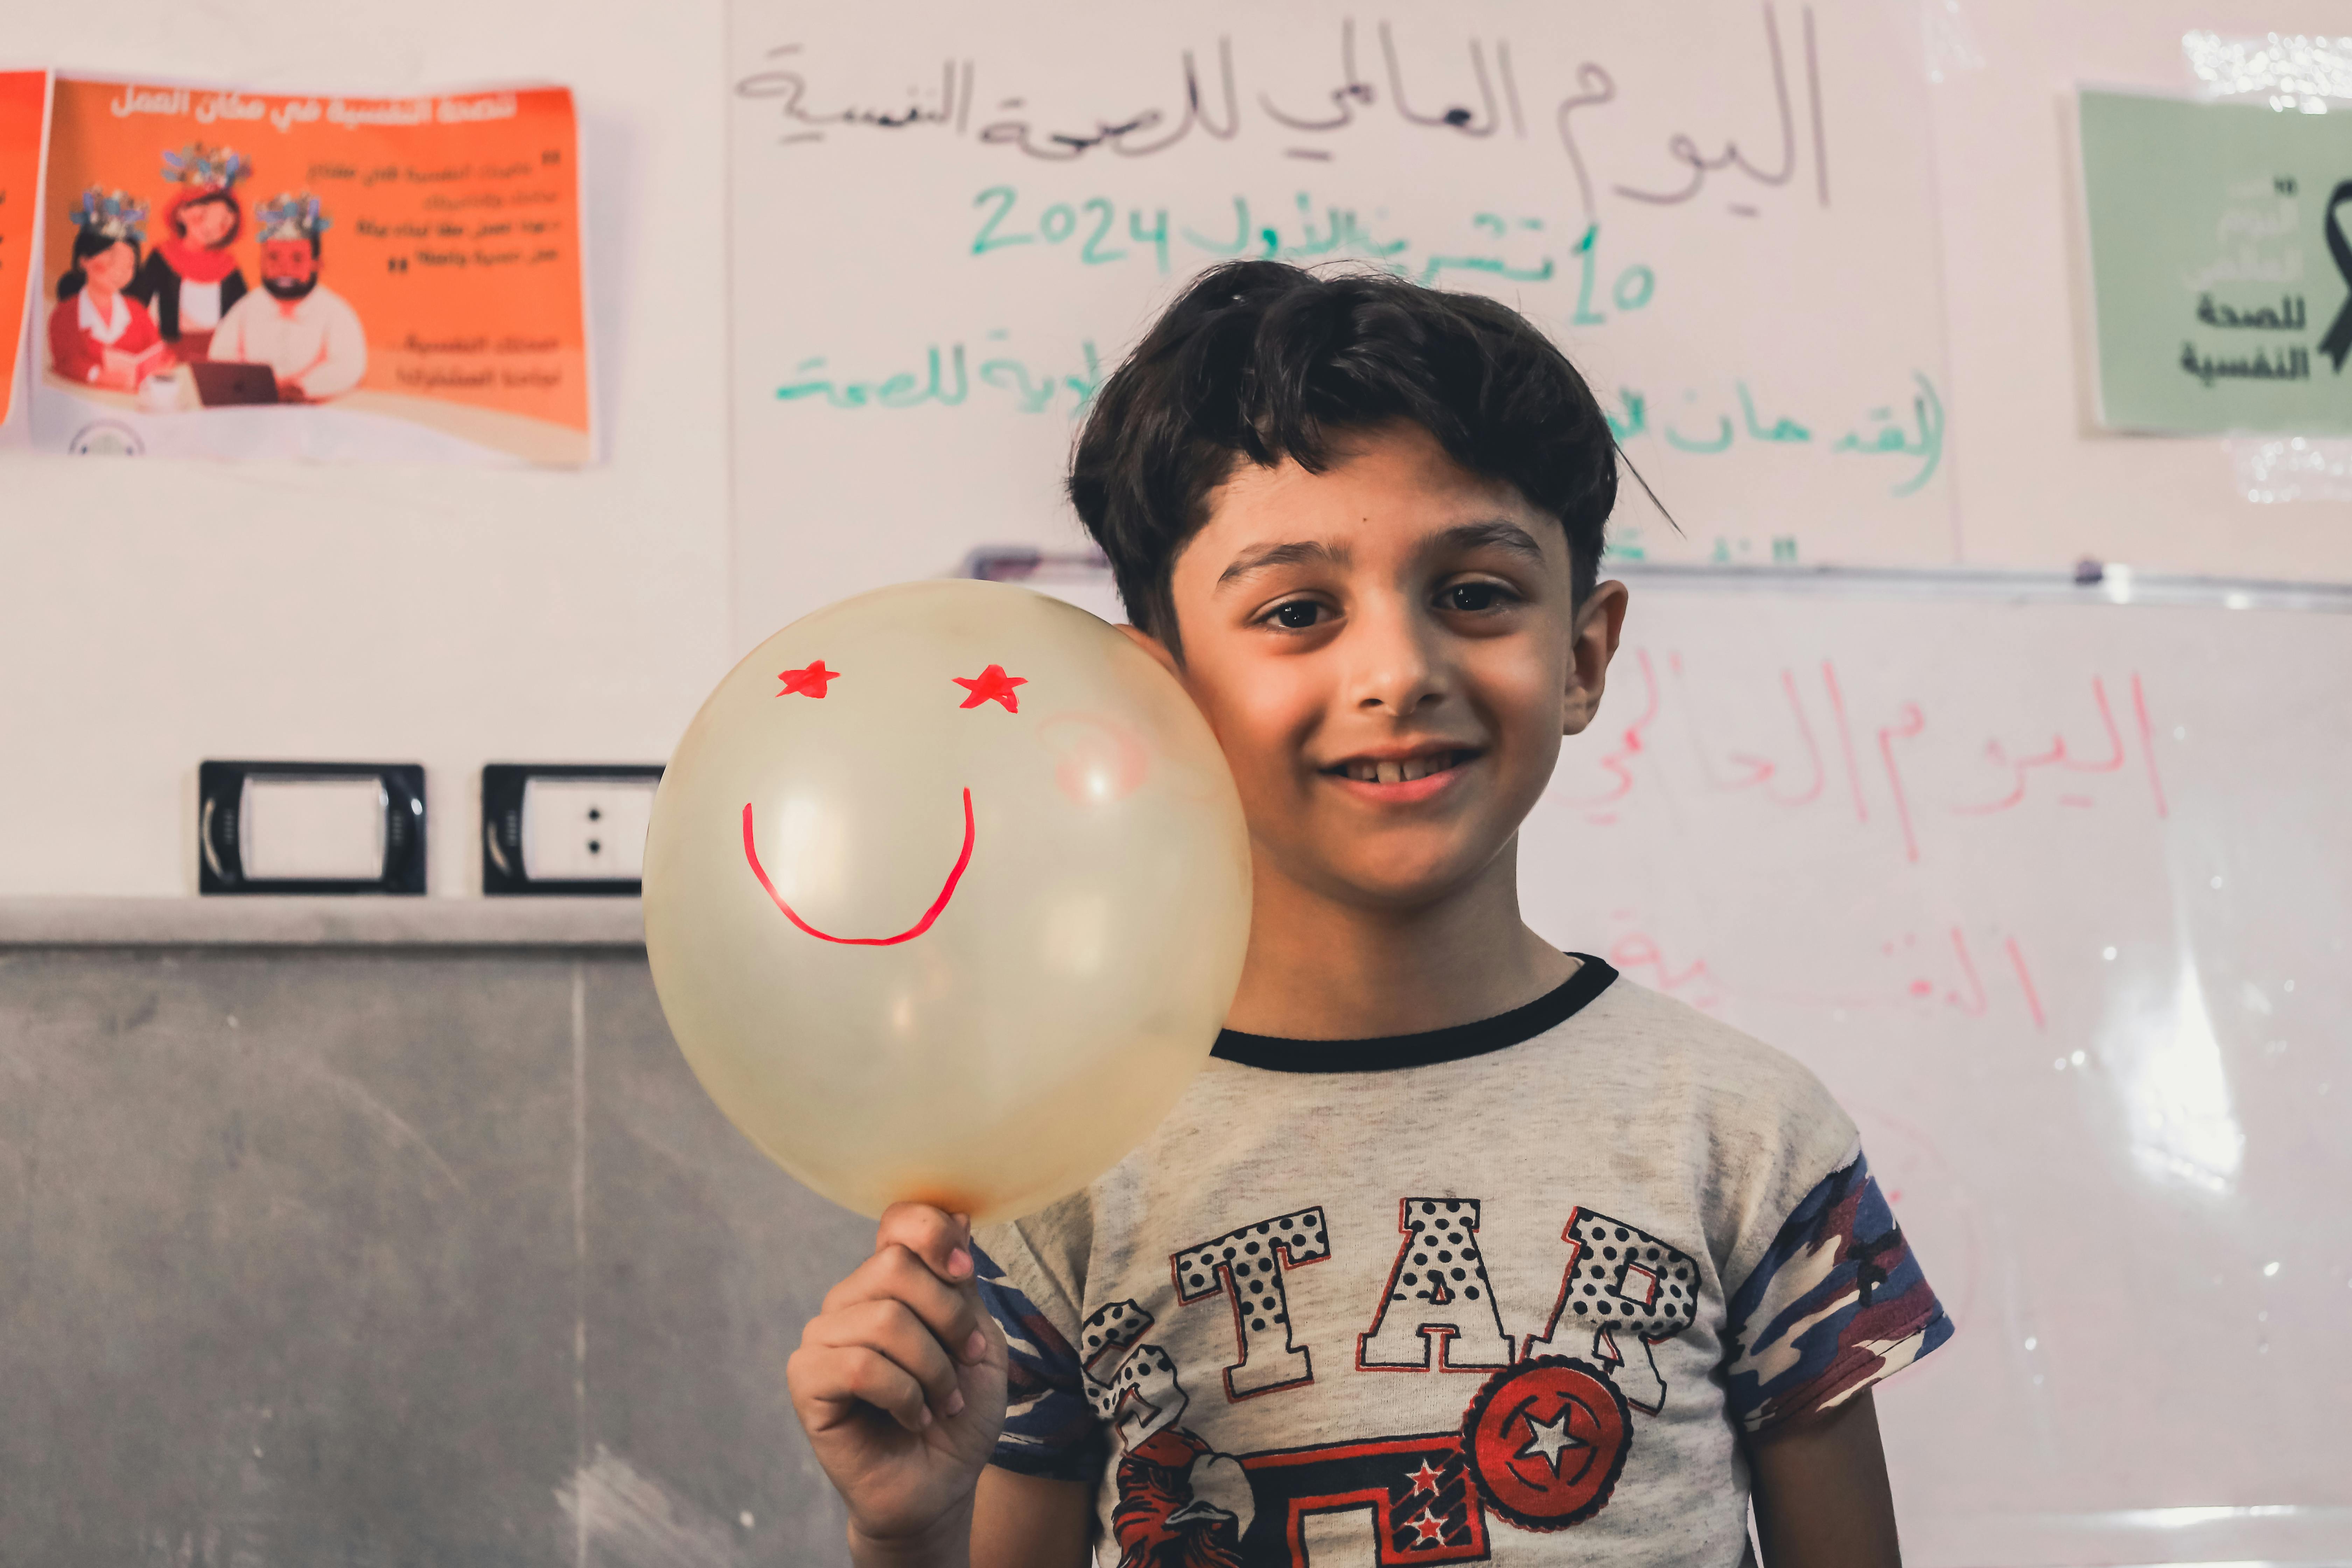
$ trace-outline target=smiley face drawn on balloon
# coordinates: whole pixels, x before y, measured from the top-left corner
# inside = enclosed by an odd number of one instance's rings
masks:
[[[961,790],[964,825],[961,849],[935,900],[917,922],[903,931],[886,937],[843,937],[819,930],[796,912],[778,891],[759,859],[755,843],[753,805],[747,801],[742,808],[741,824],[745,857],[751,872],[781,912],[801,931],[818,940],[845,945],[891,946],[924,935],[947,907],[973,856],[977,829],[969,786]],[[953,683],[965,689],[966,699],[957,706],[967,710],[994,700],[1011,714],[1019,712],[1016,688],[1027,684],[1025,678],[1008,675],[1001,665],[991,663],[975,678],[952,677]],[[822,658],[803,668],[778,672],[782,686],[776,696],[803,696],[816,700],[826,698],[830,683],[844,677],[841,671],[827,669]]]
[[[1239,796],[1212,728],[1177,679],[1138,643],[1086,610],[1019,585],[936,578],[895,585],[814,611],[763,640],[717,684],[673,749],[646,832],[646,957],[682,1057],[730,1120],[803,1184],[870,1215],[915,1198],[988,1220],[1013,1219],[1081,1189],[1150,1133],[1206,1063],[1244,965],[1253,866]],[[1071,1107],[1068,1136],[1035,1137],[1039,1107]],[[1196,1500],[1228,1495],[1196,1464]]]

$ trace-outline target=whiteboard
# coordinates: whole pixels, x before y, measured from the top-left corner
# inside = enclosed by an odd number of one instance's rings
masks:
[[[2352,1541],[2352,1478],[2339,1422],[2352,1363],[2341,1332],[2352,1298],[2352,1221],[2339,1197],[2352,1180],[2352,994],[2343,954],[2352,930],[2352,837],[2335,782],[2352,776],[2352,720],[2341,700],[2352,618],[2244,611],[1727,597],[1640,592],[1606,722],[1575,746],[1524,837],[1523,884],[1532,922],[1799,1054],[1844,1100],[1961,1333],[1885,1399],[1894,1469],[1916,1562],[2174,1561],[2179,1521],[2132,1525],[2135,1510],[2236,1505],[2323,1511],[2252,1516],[2192,1558],[2281,1558]],[[2183,1374],[2227,1394],[2189,1396]]]
[[[974,542],[1071,544],[1076,532],[1056,488],[1077,395],[1208,252],[1271,227],[1277,255],[1308,250],[1339,232],[1412,244],[1387,259],[1403,272],[1505,297],[1560,338],[1622,425],[1639,394],[1643,425],[1625,444],[1688,536],[1638,500],[1620,510],[1617,545],[1647,560],[2069,566],[2084,557],[2179,573],[2352,581],[2352,501],[2250,500],[2245,442],[2119,436],[2095,428],[2071,92],[2077,81],[2189,91],[2184,30],[2342,32],[2341,8],[2320,0],[2185,0],[2051,8],[2023,0],[1687,0],[1633,9],[1484,0],[1432,15],[1353,13],[1334,4],[1192,7],[894,5],[889,27],[779,0],[730,0],[735,644],[840,594],[950,563]],[[1932,392],[1938,463],[1907,496],[1885,493],[1917,478]],[[1164,208],[1172,235],[1166,275],[1150,241]],[[1339,119],[1343,129],[1298,132],[1280,120]],[[1640,199],[1696,183],[1681,204]]]
[[[886,28],[867,11],[824,11],[780,0],[736,0],[731,15],[736,605],[739,638],[888,577],[947,569],[974,542],[1067,544],[1073,528],[1055,488],[1076,419],[1100,377],[1190,276],[1235,254],[1380,266],[1409,279],[1502,298],[1558,337],[1584,366],[1631,458],[1683,520],[1684,538],[1639,505],[1620,510],[1618,552],[1655,558],[1916,563],[1955,559],[1928,115],[1908,15],[1878,0],[1732,5],[1694,0],[1604,12],[1485,3],[1398,16],[1316,5],[894,5]]]
[[[1629,574],[1633,604],[1599,721],[1573,742],[1520,838],[1521,905],[1536,930],[1789,1050],[1819,1073],[1859,1124],[1874,1172],[1959,1331],[1948,1346],[1892,1383],[1879,1403],[1907,1561],[1924,1568],[2253,1561],[2318,1563],[2352,1558],[2352,1450],[2342,1433],[2352,1297],[2352,826],[2341,806],[2352,751],[2342,672],[2352,666],[2352,614],[2005,601],[1915,585],[1794,595],[1696,587],[1656,572]],[[1116,607],[1107,574],[1048,565],[1031,584],[1104,613]]]

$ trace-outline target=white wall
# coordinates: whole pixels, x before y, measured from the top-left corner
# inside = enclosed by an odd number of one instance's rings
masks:
[[[562,79],[577,89],[588,165],[593,313],[607,460],[583,473],[81,462],[0,448],[0,894],[171,894],[193,891],[193,770],[205,755],[421,760],[433,784],[433,891],[460,897],[477,890],[475,779],[485,760],[658,760],[727,662],[768,626],[730,624],[725,284],[727,59],[719,0],[667,6],[426,0],[405,5],[124,3],[102,8],[11,5],[1,46],[10,61],[272,89],[398,92],[515,79]],[[2108,437],[2090,429],[2083,255],[2065,96],[2077,80],[2182,88],[2184,29],[2346,31],[2347,13],[2329,0],[2178,0],[2056,5],[2028,0],[1959,0],[1959,15],[1986,62],[1931,88],[1950,340],[1953,464],[1969,561],[2057,566],[2085,554],[2151,567],[2256,575],[2352,577],[2352,504],[2253,506],[2236,494],[2223,442]],[[1916,15],[1928,0],[1885,0]]]
[[[605,460],[580,472],[90,461],[0,451],[0,894],[175,895],[194,892],[193,770],[205,756],[422,761],[429,771],[432,892],[446,897],[478,892],[478,769],[485,761],[659,761],[727,662],[721,20],[717,4],[562,4],[550,0],[175,4],[125,0],[105,6],[9,5],[1,45],[14,62],[260,89],[392,94],[512,80],[558,80],[575,89],[586,163],[591,318]]]

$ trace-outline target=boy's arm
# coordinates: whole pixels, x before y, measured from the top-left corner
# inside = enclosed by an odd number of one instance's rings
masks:
[[[974,1500],[970,1557],[971,1568],[1090,1568],[1094,1489],[1083,1483],[1024,1475],[992,1465],[982,1472]]]
[[[1094,1568],[1094,1489],[1077,1481],[1051,1481],[989,1465],[971,1498],[920,1536],[878,1543],[849,1530],[849,1559],[856,1568]]]
[[[1842,1404],[1818,1415],[1795,1418],[1745,1439],[1752,1475],[1752,1500],[1765,1568],[1900,1568],[1895,1521],[1871,1392],[1866,1388]]]
[[[991,1465],[982,1471],[973,1495],[921,1535],[894,1542],[875,1542],[850,1531],[853,1568],[1091,1568],[1092,1489],[1081,1483],[1027,1476]]]

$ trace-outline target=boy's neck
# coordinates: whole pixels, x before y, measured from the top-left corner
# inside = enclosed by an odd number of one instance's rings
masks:
[[[1237,1031],[1284,1038],[1349,1039],[1410,1034],[1478,1021],[1530,1003],[1568,980],[1577,963],[1533,932],[1520,918],[1517,894],[1515,843],[1471,883],[1430,904],[1405,910],[1377,909],[1309,889],[1258,862],[1255,872],[1252,931],[1244,973],[1226,1024]]]

